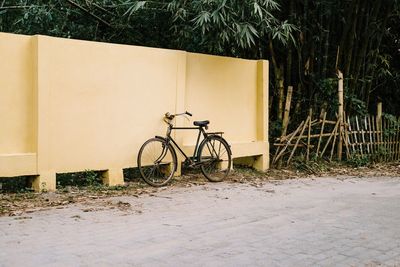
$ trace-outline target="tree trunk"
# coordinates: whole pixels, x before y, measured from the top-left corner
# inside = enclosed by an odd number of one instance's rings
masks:
[[[350,68],[352,63],[353,51],[353,50],[355,43],[356,28],[358,20],[359,8],[359,0],[354,0],[356,1],[352,16],[350,17],[348,22],[347,23],[351,25],[351,27],[349,33],[345,38],[342,45],[341,46],[341,51],[343,51],[342,63],[343,63],[344,68],[342,67],[340,68],[344,70],[344,76],[346,77],[350,77]]]
[[[379,31],[378,33],[376,45],[376,50],[377,50],[373,57],[373,58],[367,68],[366,75],[370,77],[371,78],[367,80],[366,85],[366,100],[369,103],[371,91],[372,89],[372,81],[375,76],[376,65],[380,47],[384,33],[383,31]],[[389,18],[392,12],[393,12],[392,8],[393,4],[391,5],[385,6],[383,17],[384,17],[380,28],[385,28],[387,24]]]
[[[321,77],[322,79],[326,79],[327,75],[327,70],[329,54],[329,44],[330,34],[331,22],[330,24],[331,18],[331,5],[329,2],[326,7],[327,12],[325,22],[326,20],[326,25],[327,29],[325,30],[324,39],[325,39],[324,46],[324,52],[322,62],[322,70]]]
[[[272,40],[270,40],[269,44],[269,48],[271,56],[271,59],[274,71],[275,77],[275,87],[278,91],[277,96],[277,101],[278,105],[277,110],[277,118],[278,120],[282,120],[283,116],[284,90],[284,68],[283,64],[278,65],[275,54],[272,42]]]

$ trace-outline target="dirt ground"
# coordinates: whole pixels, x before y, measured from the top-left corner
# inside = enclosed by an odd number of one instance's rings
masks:
[[[111,187],[102,186],[81,188],[68,186],[55,192],[39,193],[27,192],[29,193],[4,193],[0,194],[0,216],[26,216],[33,212],[51,209],[62,209],[73,203],[78,203],[87,207],[84,211],[86,212],[109,209],[113,209],[126,210],[131,208],[129,203],[121,202],[116,203],[109,200],[109,197],[120,196],[129,196],[138,197],[143,194],[150,195],[160,192],[171,186],[178,187],[190,187],[207,184],[208,182],[200,173],[196,172],[175,178],[167,187],[159,188],[154,188],[147,185],[140,181],[127,182],[125,186]],[[397,163],[372,165],[368,167],[363,167],[353,168],[348,166],[338,165],[323,165],[316,163],[309,163],[311,164],[297,166],[298,169],[271,169],[266,172],[258,172],[251,169],[241,168],[236,168],[225,181],[228,183],[244,183],[256,187],[260,187],[266,183],[274,183],[280,180],[302,178],[330,177],[335,176],[339,179],[342,177],[378,177],[382,176],[389,177],[396,177],[400,176],[400,165]]]

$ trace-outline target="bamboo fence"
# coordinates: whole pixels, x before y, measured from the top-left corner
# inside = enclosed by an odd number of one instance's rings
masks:
[[[311,110],[308,116],[293,132],[276,139],[274,145],[276,148],[272,163],[279,166],[285,161],[288,166],[295,156],[300,156],[305,160],[323,158],[332,161],[336,155],[340,161],[344,155],[346,159],[357,158],[365,158],[371,161],[377,162],[390,161],[396,161],[400,159],[400,118],[389,117],[380,115],[376,116],[369,115],[361,117],[357,116],[351,117],[346,117],[343,114],[343,121],[338,118],[335,120],[326,120],[326,111],[322,111],[320,117],[316,119],[312,118]],[[344,149],[342,151],[342,145],[344,145]]]
[[[369,116],[360,117],[356,116],[352,118],[347,117],[348,133],[346,140],[350,149],[350,157],[364,157],[376,162],[385,162],[396,161],[400,159],[400,122],[399,118],[391,117],[382,117],[367,115]]]

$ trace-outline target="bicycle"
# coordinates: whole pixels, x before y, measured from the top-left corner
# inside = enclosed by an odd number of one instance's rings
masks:
[[[145,182],[152,186],[158,187],[166,185],[170,181],[177,169],[177,156],[175,146],[184,157],[183,166],[190,167],[200,167],[202,173],[210,182],[219,182],[228,176],[232,165],[232,155],[230,146],[226,140],[222,137],[223,132],[207,132],[209,121],[193,121],[194,127],[174,127],[172,121],[178,116],[193,116],[187,111],[183,113],[175,114],[165,113],[164,120],[168,125],[167,132],[165,137],[157,136],[146,141],[139,150],[137,163],[141,176]],[[171,136],[172,130],[199,130],[196,143],[193,153],[193,156],[189,157],[185,153]]]

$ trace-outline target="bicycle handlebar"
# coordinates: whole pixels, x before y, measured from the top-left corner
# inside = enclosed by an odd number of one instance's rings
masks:
[[[168,112],[164,115],[164,120],[169,120],[167,121],[166,121],[169,125],[170,123],[168,122],[174,119],[176,116],[180,116],[185,115],[192,116],[192,113],[191,113],[187,111],[183,112],[185,113],[171,114]]]

